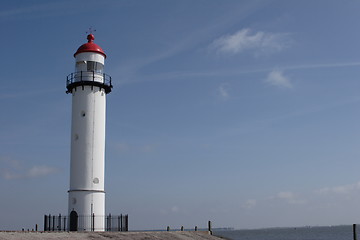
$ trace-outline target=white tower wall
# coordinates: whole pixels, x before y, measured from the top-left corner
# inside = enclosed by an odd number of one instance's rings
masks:
[[[71,150],[69,204],[69,216],[72,211],[76,211],[79,217],[87,217],[89,224],[85,224],[83,229],[78,230],[91,230],[91,224],[90,215],[95,214],[95,230],[104,230],[105,214],[105,193],[104,189],[105,153],[105,132],[106,110],[106,94],[104,88],[90,85],[76,86],[72,91],[72,116],[71,139]],[[103,82],[103,76],[101,71],[97,72],[88,71],[87,66],[88,61],[104,64],[104,56],[98,53],[84,52],[76,55],[76,71],[74,81],[94,81]],[[79,75],[79,71],[82,71]]]

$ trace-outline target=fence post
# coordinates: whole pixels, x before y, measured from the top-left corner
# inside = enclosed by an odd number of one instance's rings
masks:
[[[64,230],[65,232],[66,230],[66,215],[64,218],[64,224],[63,222]]]
[[[35,226],[35,230],[37,233],[38,229],[38,224],[36,224]]]
[[[53,217],[53,221],[52,226],[53,224],[52,231],[55,231],[55,214]]]
[[[52,217],[51,219],[51,214],[49,214],[48,219],[48,227],[49,227],[48,231],[51,231],[51,221]]]
[[[199,230],[198,229],[197,225],[196,227],[195,225],[195,231]]]
[[[212,234],[212,222],[210,221],[208,221],[208,230],[210,233],[211,236]]]
[[[129,215],[126,214],[126,230],[128,233],[129,229]]]
[[[44,215],[44,231],[47,231],[47,215]]]
[[[51,231],[51,214],[49,214],[48,221],[49,221],[48,230],[49,231]]]
[[[44,232],[48,231],[47,230],[46,227],[47,223],[46,225],[47,221],[47,217],[48,216],[44,215]]]
[[[124,217],[121,213],[120,218],[121,224],[120,222],[121,227],[121,231],[124,231],[124,226],[123,219]]]
[[[93,212],[91,215],[91,231],[94,231],[95,227],[94,225],[95,223],[95,215]]]
[[[353,240],[357,240],[356,226],[356,224],[353,224]]]
[[[61,231],[61,214],[59,214],[58,219],[58,223],[57,230],[60,231]]]
[[[128,232],[129,223],[128,220],[128,215],[126,215],[125,224],[126,225],[125,228],[126,228],[125,231]]]
[[[167,231],[170,231],[170,227],[168,225],[167,227]]]
[[[181,231],[184,231],[184,227],[182,225],[181,227]]]
[[[120,225],[120,220],[121,222],[120,218],[121,220],[121,216],[122,215],[118,216],[118,230],[119,232],[121,230]]]

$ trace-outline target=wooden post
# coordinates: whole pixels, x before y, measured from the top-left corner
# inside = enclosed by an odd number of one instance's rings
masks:
[[[167,231],[170,231],[170,227],[168,225],[167,227]]]
[[[184,231],[184,227],[182,225],[181,227],[181,231]]]
[[[36,224],[35,226],[35,230],[37,233],[38,229],[38,224]]]
[[[195,231],[199,230],[198,229],[197,225],[196,227],[195,225]]]
[[[212,234],[212,222],[210,221],[208,221],[208,230],[210,234],[211,236]]]
[[[353,224],[353,240],[357,240],[356,226],[356,224]]]

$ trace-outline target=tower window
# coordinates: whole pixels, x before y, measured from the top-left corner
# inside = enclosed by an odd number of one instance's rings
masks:
[[[76,62],[76,70],[74,71],[78,72],[82,71],[86,71],[86,67],[87,67],[86,61],[78,61],[80,62]]]
[[[104,68],[103,64],[99,63],[100,62],[91,61],[87,61],[87,71],[93,71],[97,73],[103,73],[103,68]]]

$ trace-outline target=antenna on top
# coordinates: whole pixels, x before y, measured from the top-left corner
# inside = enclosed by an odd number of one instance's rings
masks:
[[[93,29],[93,27],[89,27],[89,30],[85,33],[88,34],[92,34],[97,31],[95,30],[97,29]]]

